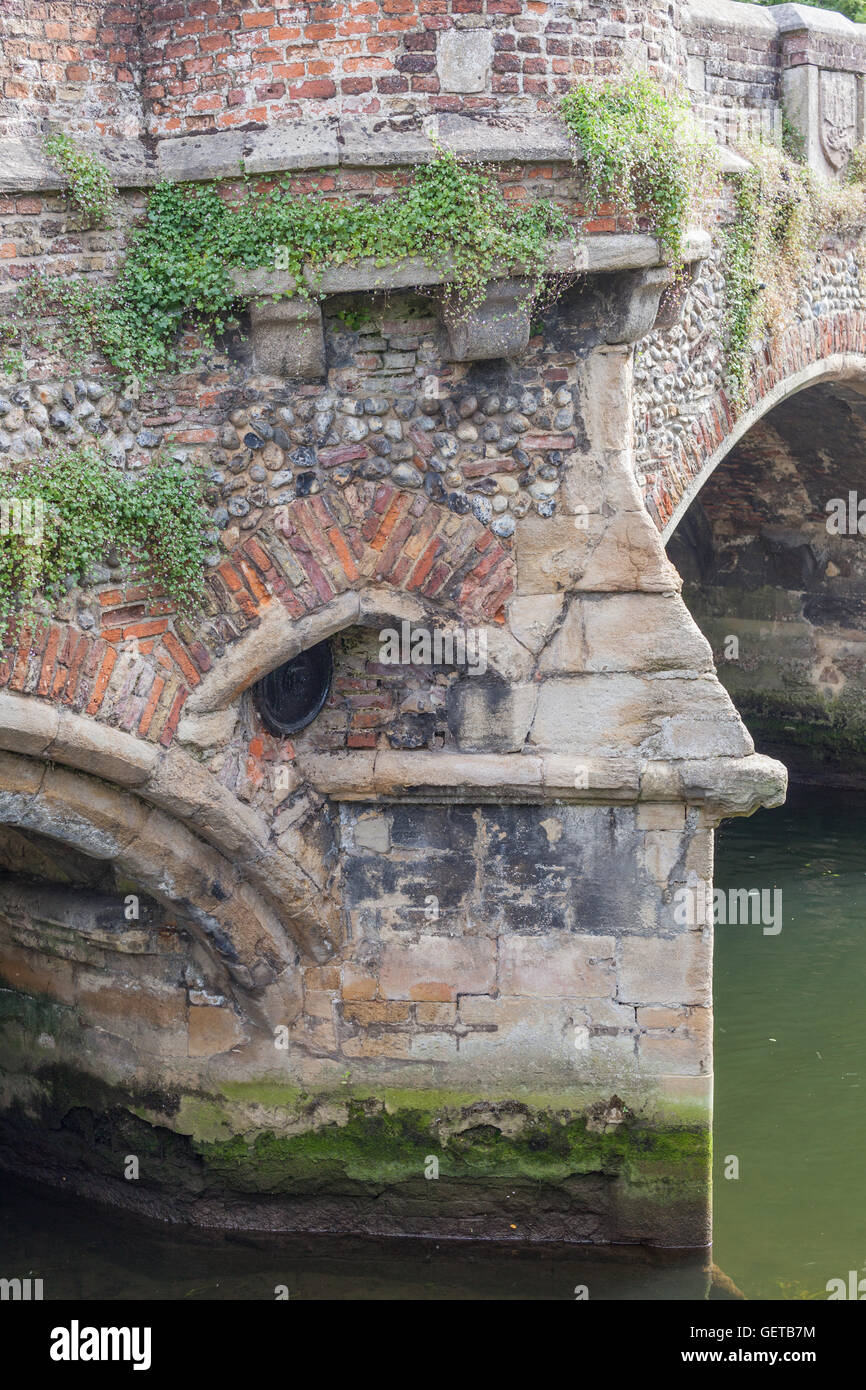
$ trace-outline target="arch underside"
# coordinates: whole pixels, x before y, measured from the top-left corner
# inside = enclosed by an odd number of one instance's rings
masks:
[[[866,389],[866,333],[859,331],[864,340],[857,350],[830,352],[827,356],[813,355],[814,347],[811,338],[804,344],[799,329],[797,335],[799,351],[786,351],[782,343],[778,356],[778,364],[758,372],[746,407],[735,416],[725,398],[719,397],[704,414],[687,444],[682,446],[679,457],[664,469],[664,497],[654,499],[653,508],[658,518],[665,545],[708,479],[731,450],[759,420],[788,398],[814,385],[832,382],[853,390]],[[854,324],[844,337],[854,337]]]

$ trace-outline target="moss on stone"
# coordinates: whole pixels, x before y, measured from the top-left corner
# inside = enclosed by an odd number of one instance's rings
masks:
[[[470,1106],[431,1107],[427,1096],[423,1104],[390,1109],[371,1101],[349,1100],[344,1123],[331,1122],[293,1134],[262,1132],[252,1138],[239,1134],[227,1141],[193,1143],[209,1172],[241,1191],[295,1192],[307,1185],[380,1184],[422,1177],[429,1156],[438,1158],[440,1176],[460,1180],[498,1177],[557,1183],[575,1175],[594,1173],[641,1182],[673,1179],[678,1184],[705,1183],[709,1160],[709,1133],[705,1127],[652,1127],[629,1120],[603,1131],[590,1129],[585,1116],[559,1111],[532,1111],[520,1102],[494,1104],[476,1101]],[[507,1133],[509,1118],[519,1122]]]

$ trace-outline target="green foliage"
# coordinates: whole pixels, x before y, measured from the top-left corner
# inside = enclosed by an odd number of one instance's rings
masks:
[[[172,460],[161,461],[133,480],[116,468],[92,445],[64,448],[3,476],[0,539],[0,622],[7,624],[12,617],[31,616],[40,608],[37,595],[62,592],[72,583],[83,582],[89,570],[113,550],[148,581],[161,585],[183,612],[194,612],[203,599],[203,576],[208,518],[203,502],[204,472]]]
[[[684,236],[691,217],[699,214],[711,188],[715,166],[713,146],[694,121],[685,95],[668,95],[648,75],[638,75],[593,86],[583,85],[561,99],[561,114],[587,167],[590,205],[596,208],[607,199],[635,213],[645,211],[661,243],[675,261],[681,256]]]
[[[735,179],[734,214],[723,234],[727,308],[726,323],[728,381],[734,400],[742,400],[747,384],[747,365],[751,340],[775,332],[793,306],[814,249],[826,232],[863,224],[866,213],[863,177],[855,177],[847,185],[827,183],[788,153],[771,144],[758,143],[748,148],[749,168]]]
[[[116,280],[107,286],[34,277],[24,292],[23,311],[28,317],[53,315],[72,350],[100,350],[114,367],[126,374],[147,375],[177,365],[176,336],[183,321],[192,321],[206,341],[226,328],[238,304],[230,273],[233,268],[278,267],[297,277],[297,294],[311,295],[303,274],[312,271],[312,283],[325,267],[372,256],[378,264],[415,255],[434,265],[453,264],[455,294],[464,307],[479,300],[499,261],[523,264],[536,289],[543,283],[547,239],[569,234],[564,217],[556,205],[541,200],[524,206],[509,204],[494,177],[441,150],[404,189],[380,202],[341,203],[292,192],[288,175],[275,190],[261,194],[248,187],[243,201],[232,206],[214,185],[160,184],[149,196],[147,220],[131,236],[125,261]]]
[[[81,150],[69,136],[59,132],[43,140],[43,152],[60,170],[68,181],[70,199],[81,215],[83,226],[103,226],[114,206],[115,192],[110,172],[105,164],[95,156]]]
[[[12,322],[0,322],[0,373],[15,378],[22,376],[25,370],[25,361],[20,348],[15,345],[17,330]]]

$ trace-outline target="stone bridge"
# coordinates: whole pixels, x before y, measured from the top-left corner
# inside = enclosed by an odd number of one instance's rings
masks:
[[[535,321],[520,294],[520,267],[505,267],[468,323],[449,318],[446,267],[352,265],[329,270],[318,304],[296,299],[280,271],[238,277],[243,323],[190,368],[133,392],[95,359],[72,368],[36,348],[0,400],[0,457],[10,469],[52,445],[93,439],[130,472],[165,450],[208,462],[214,533],[205,610],[194,623],[109,557],[40,624],[19,628],[0,661],[0,954],[3,1080],[2,1163],[152,1215],[216,1225],[703,1245],[709,1240],[713,932],[702,906],[683,920],[682,893],[711,883],[714,827],[785,798],[786,767],[756,746],[740,715],[784,757],[781,723],[823,715],[854,746],[861,730],[862,603],[858,563],[826,536],[825,503],[861,481],[866,318],[857,236],[833,235],[815,249],[801,302],[771,341],[755,343],[741,401],[726,385],[724,269],[717,239],[696,227],[686,241],[687,280],[677,284],[651,229],[624,208],[591,217],[577,244],[550,248],[560,293]],[[723,153],[718,218],[730,217],[730,179],[747,167],[741,133],[789,111],[815,168],[827,175],[822,84],[837,76],[861,139],[866,32],[837,15],[796,5],[628,2],[615,16],[597,0],[371,0],[355,5],[82,4],[59,20],[35,0],[4,11],[0,287],[8,295],[35,269],[100,277],[113,269],[153,182],[283,175],[330,198],[382,198],[440,144],[491,165],[509,199],[548,193],[580,219],[582,175],[555,103],[574,84],[643,65],[666,86],[681,84]],[[74,131],[108,160],[120,190],[118,219],[106,232],[76,231],[39,137],[56,125]],[[326,700],[305,727],[287,734],[266,704],[267,678],[288,668],[302,694],[320,644],[333,668]],[[776,669],[754,654],[721,682],[714,662],[728,633],[775,644]],[[470,635],[478,661],[432,661],[429,642]],[[141,1181],[123,1181],[126,1154],[141,1154]]]

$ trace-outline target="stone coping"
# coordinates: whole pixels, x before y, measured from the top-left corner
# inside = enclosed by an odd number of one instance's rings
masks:
[[[494,803],[563,801],[580,804],[632,804],[638,802],[685,802],[706,807],[712,818],[749,814],[761,807],[783,804],[788,778],[784,765],[764,755],[671,761],[646,760],[636,754],[605,758],[580,758],[547,753],[477,754],[454,752],[403,752],[384,750],[365,752],[299,754],[298,766],[315,789],[337,800],[354,801]]]
[[[412,166],[433,160],[437,144],[464,157],[486,162],[571,163],[575,149],[560,121],[499,114],[493,118],[449,114],[426,116],[416,114],[403,117],[340,117],[316,121],[281,120],[263,130],[219,132],[160,140],[153,153],[140,141],[111,138],[81,143],[107,161],[119,187],[143,187],[167,178],[176,181],[200,181],[240,175],[242,167],[250,175],[316,169]],[[0,191],[37,191],[63,188],[65,180],[43,154],[40,137],[28,135],[0,140]]]
[[[557,241],[550,244],[545,263],[546,273],[610,273],[623,270],[654,268],[665,263],[665,255],[656,238],[647,234],[612,233]],[[305,269],[303,277],[307,289],[315,295],[427,286],[445,283],[454,277],[450,258],[443,257],[437,266],[419,257],[407,257],[393,262],[381,262],[374,258],[363,258],[351,263],[325,267],[317,276],[312,269]],[[296,293],[297,281],[289,272],[258,268],[232,271],[232,277],[241,298],[290,297]],[[686,237],[683,260],[690,262],[704,259],[711,251],[711,238],[707,232],[695,228]],[[492,278],[504,278],[525,273],[525,267],[503,263],[493,266]]]
[[[644,759],[637,752],[611,757],[583,758],[550,753],[476,754],[453,751],[374,751],[298,754],[298,768],[316,790],[338,800],[457,801],[474,803],[570,801],[580,803],[686,802],[705,805],[714,815],[741,815],[783,802],[788,778],[783,764],[763,755],[669,761]],[[257,863],[268,846],[269,829],[263,818],[235,798],[186,753],[158,751],[132,736],[37,700],[8,693],[0,694],[0,749],[77,769],[131,790],[188,823],[218,849]]]
[[[760,33],[769,40],[795,32],[806,32],[811,35],[866,44],[866,24],[856,23],[839,12],[796,3],[785,3],[766,7],[737,0],[688,0],[684,25],[686,29],[699,24],[718,29],[722,28]]]
[[[576,150],[562,123],[554,117],[522,116],[511,113],[475,117],[460,114],[416,115],[403,116],[341,117],[316,121],[280,120],[262,130],[220,132],[163,139],[151,150],[143,141],[112,138],[81,141],[82,146],[106,161],[119,188],[148,188],[162,179],[193,182],[240,176],[242,169],[251,175],[334,168],[386,168],[416,166],[434,159],[438,145],[463,157],[487,163],[571,164]],[[40,136],[30,133],[0,139],[0,192],[36,192],[61,190],[67,181],[44,156]]]

